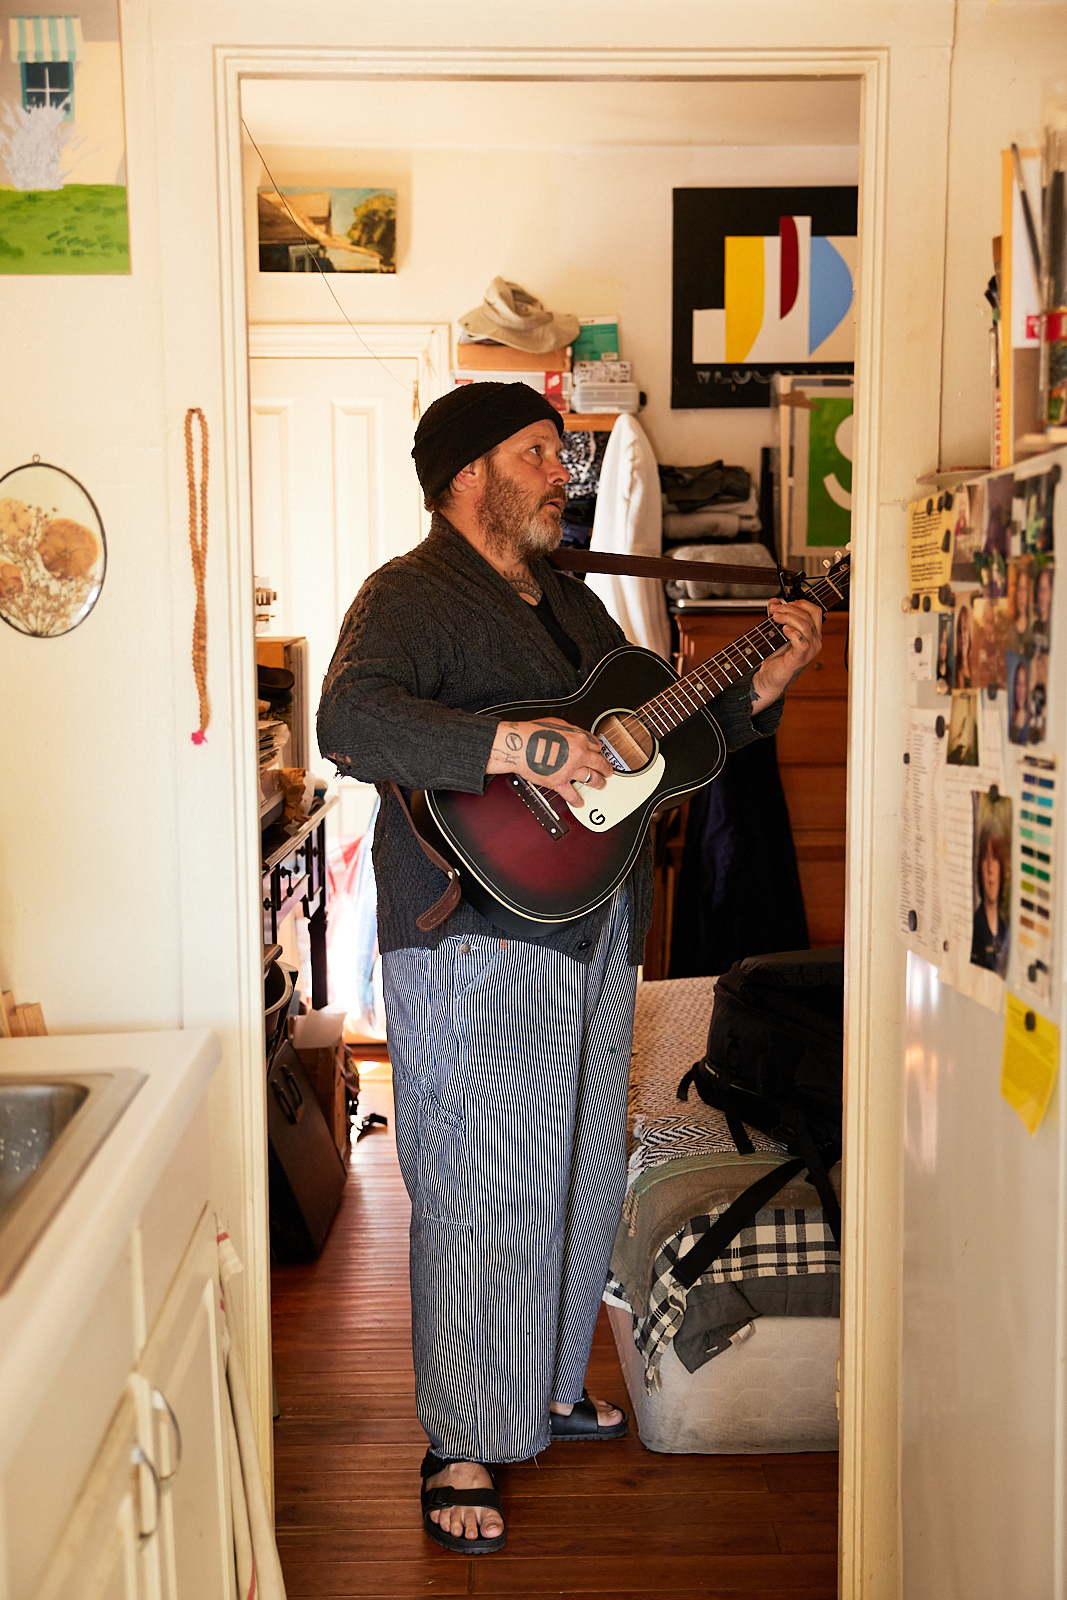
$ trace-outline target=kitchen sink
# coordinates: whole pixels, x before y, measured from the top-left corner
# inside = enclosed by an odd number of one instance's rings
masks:
[[[145,1075],[131,1068],[104,1072],[48,1076],[0,1075],[0,1295],[6,1290],[40,1236],[144,1082]]]

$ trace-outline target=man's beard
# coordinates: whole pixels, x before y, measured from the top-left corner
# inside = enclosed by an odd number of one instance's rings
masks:
[[[488,549],[495,555],[523,560],[545,554],[557,548],[561,540],[561,530],[557,519],[543,516],[543,507],[558,500],[563,490],[557,489],[535,501],[513,481],[497,471],[491,456],[486,462],[486,485],[478,510],[478,524]]]

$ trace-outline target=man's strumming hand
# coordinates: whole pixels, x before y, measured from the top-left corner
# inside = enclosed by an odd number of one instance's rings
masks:
[[[525,722],[499,722],[486,774],[515,774],[556,793],[571,807],[580,808],[584,802],[573,784],[577,780],[587,787],[603,788],[612,769],[598,740],[586,730],[569,724],[558,718],[549,717]]]

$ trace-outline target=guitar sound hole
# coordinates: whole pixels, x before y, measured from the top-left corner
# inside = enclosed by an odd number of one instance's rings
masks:
[[[620,713],[610,713],[596,724],[594,731],[597,736],[608,743],[626,771],[639,772],[653,759],[655,752],[655,743],[651,734],[637,716]]]

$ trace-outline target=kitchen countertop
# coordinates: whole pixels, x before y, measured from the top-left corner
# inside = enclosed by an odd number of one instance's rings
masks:
[[[202,1029],[165,1032],[54,1036],[0,1041],[0,1075],[63,1075],[130,1067],[145,1074],[146,1080],[47,1227],[7,1291],[0,1296],[0,1471],[18,1444],[42,1393],[59,1369],[86,1312],[108,1277],[139,1215],[222,1057],[216,1034]]]

